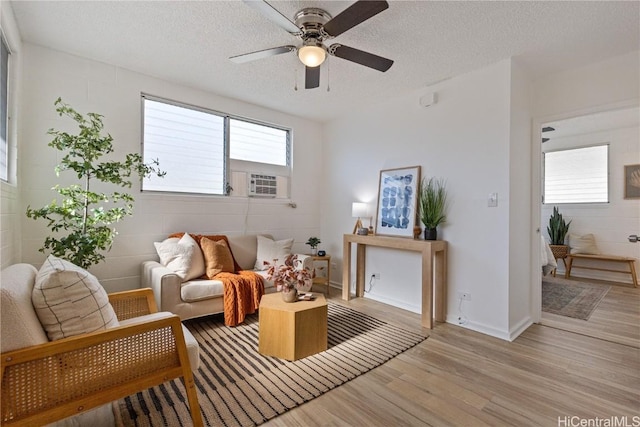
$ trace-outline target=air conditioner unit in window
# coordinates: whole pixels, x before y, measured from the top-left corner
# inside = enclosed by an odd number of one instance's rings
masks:
[[[249,196],[260,197],[270,197],[275,198],[277,194],[277,181],[276,176],[272,175],[267,175],[250,173],[249,190],[248,192]]]

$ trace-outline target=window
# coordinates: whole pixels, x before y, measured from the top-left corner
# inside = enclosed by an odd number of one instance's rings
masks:
[[[571,203],[608,203],[608,145],[586,147],[544,153],[544,190],[543,203],[548,204]]]
[[[289,157],[288,152],[288,131],[281,129],[266,126],[237,119],[230,119],[230,159],[264,163],[274,165],[283,166],[287,166]]]
[[[1,98],[0,107],[0,179],[7,181],[8,179],[8,80],[8,73],[9,69],[8,65],[10,53],[5,41],[4,37],[0,36],[0,74],[1,78],[0,87]]]
[[[290,130],[262,124],[204,109],[143,95],[143,156],[147,162],[153,159],[158,159],[162,170],[168,172],[164,178],[152,177],[143,179],[143,190],[223,195],[226,194],[230,168],[245,168],[245,172],[266,173],[274,173],[274,169],[287,175],[290,167]]]

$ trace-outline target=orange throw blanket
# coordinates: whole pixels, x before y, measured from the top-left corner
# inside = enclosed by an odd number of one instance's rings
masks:
[[[258,310],[261,298],[264,293],[264,284],[261,276],[251,271],[240,271],[236,274],[230,273],[219,273],[214,278],[222,281],[224,286],[224,293],[223,297],[224,305],[224,317],[225,325],[230,326],[236,326],[244,321],[246,315],[254,313]]]

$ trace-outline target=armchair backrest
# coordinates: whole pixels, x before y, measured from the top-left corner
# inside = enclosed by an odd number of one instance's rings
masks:
[[[36,268],[29,264],[14,264],[2,270],[0,284],[0,306],[2,318],[0,322],[0,351],[5,352],[48,342],[46,334],[42,327],[32,304],[32,293],[37,273]]]

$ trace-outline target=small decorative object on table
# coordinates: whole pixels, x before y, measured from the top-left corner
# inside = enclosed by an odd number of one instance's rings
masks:
[[[312,255],[316,255],[317,253],[317,247],[321,242],[321,240],[317,237],[310,237],[306,243],[308,245],[310,245],[311,249],[311,253]]]
[[[326,251],[322,250],[319,250],[317,254],[318,256],[322,257],[326,256]]]
[[[294,302],[298,300],[298,289],[302,288],[308,285],[313,278],[314,273],[306,269],[296,269],[295,265],[298,258],[296,254],[290,254],[285,260],[284,264],[278,265],[274,259],[273,264],[265,263],[269,267],[267,271],[267,280],[273,281],[277,289],[282,292],[282,297],[285,302]]]

